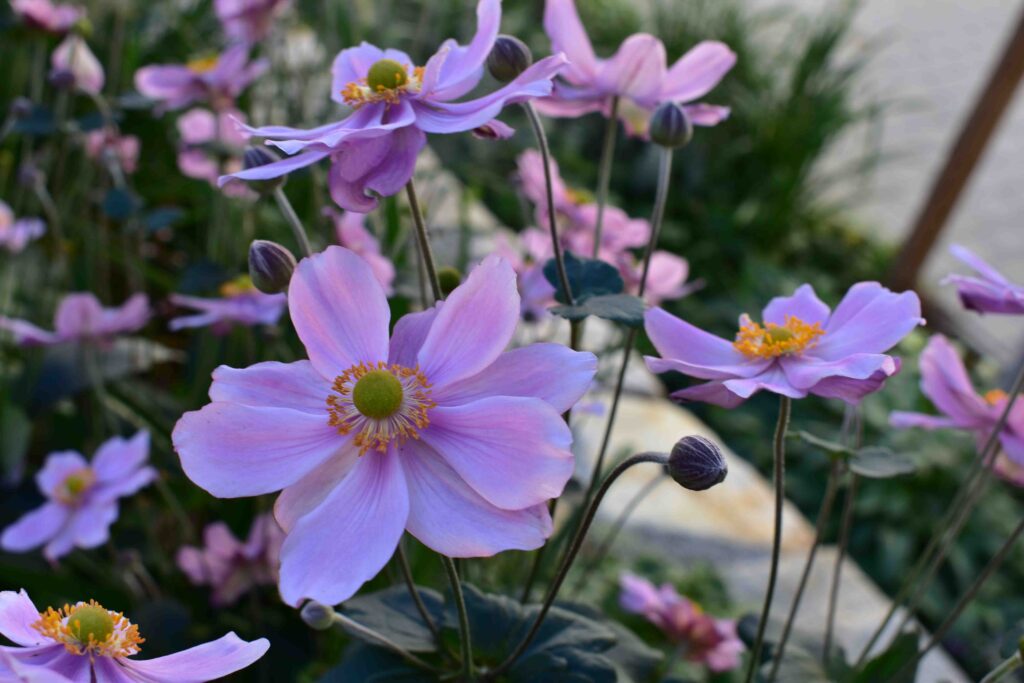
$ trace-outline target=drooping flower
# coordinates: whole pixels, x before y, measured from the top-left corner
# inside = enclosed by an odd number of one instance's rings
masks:
[[[395,269],[391,261],[381,253],[379,241],[365,226],[366,214],[350,211],[341,212],[326,206],[322,212],[334,221],[337,243],[355,252],[367,261],[379,282],[389,297],[392,293]]]
[[[1024,314],[1024,285],[1015,284],[974,253],[962,246],[955,245],[950,248],[953,255],[976,271],[977,276],[969,276],[953,274],[946,277],[944,282],[954,284],[964,307],[982,313],[1014,314],[1019,315]]]
[[[87,549],[96,547],[108,541],[110,527],[118,518],[118,499],[133,494],[153,481],[158,473],[146,464],[149,454],[149,432],[141,431],[129,440],[118,437],[112,438],[100,446],[90,464],[79,452],[65,451],[50,454],[36,478],[37,486],[47,500],[42,506],[28,513],[4,530],[0,540],[0,547],[9,552],[26,552],[45,544],[43,554],[49,561],[56,561],[76,547]]]
[[[185,546],[179,550],[176,559],[177,565],[189,578],[193,584],[209,586],[213,589],[211,599],[214,606],[228,606],[235,603],[243,595],[255,587],[275,584],[277,580],[281,545],[285,534],[271,514],[262,514],[255,519],[245,542],[238,541],[224,522],[217,522],[206,527],[203,535],[204,547]]]
[[[224,171],[240,170],[243,166],[244,151],[250,135],[238,128],[234,121],[245,121],[245,115],[233,108],[216,113],[200,108],[195,108],[178,117],[177,126],[181,142],[177,158],[179,170],[188,177],[205,181],[217,187],[217,180]],[[243,182],[235,181],[227,184],[222,188],[225,194],[236,197],[255,197],[256,193]]]
[[[995,429],[1008,401],[1007,393],[997,388],[982,395],[978,394],[957,351],[943,335],[933,335],[920,356],[921,390],[943,415],[937,416],[913,412],[895,411],[890,415],[890,424],[895,428],[956,429],[971,432],[975,437],[980,451]],[[1018,400],[1012,408],[1005,426],[999,434],[1002,451],[995,460],[994,469],[1001,477],[1018,485],[1024,484],[1024,404]]]
[[[12,253],[19,253],[24,250],[28,243],[37,239],[46,232],[46,224],[39,218],[25,218],[15,219],[13,212],[6,203],[0,200],[0,246]]]
[[[736,55],[723,42],[701,41],[668,68],[665,45],[654,36],[644,33],[635,34],[626,39],[610,59],[597,58],[572,0],[546,0],[544,26],[555,52],[564,52],[571,63],[560,74],[565,82],[558,81],[551,96],[537,101],[537,109],[550,116],[575,117],[596,111],[610,117],[613,97],[620,98],[619,117],[630,134],[645,136],[650,115],[660,103],[670,101],[682,104],[693,125],[713,126],[729,116],[729,108],[695,102],[713,89],[736,62]]]
[[[177,110],[194,103],[206,103],[218,112],[233,109],[237,98],[251,82],[263,74],[270,65],[263,58],[249,62],[249,46],[241,42],[228,48],[220,55],[195,60],[183,65],[152,65],[141,68],[135,73],[135,85],[140,93],[159,102],[166,109]]]
[[[107,128],[90,131],[85,138],[85,149],[87,156],[92,159],[103,162],[107,156],[111,157],[125,174],[131,174],[136,172],[140,150],[140,142],[138,137],[133,135],[123,135],[114,130]]]
[[[792,398],[803,398],[810,394],[857,404],[865,396],[883,387],[885,380],[900,370],[900,359],[884,354],[917,326],[923,323],[918,296],[913,292],[894,293],[875,282],[861,282],[852,287],[833,312],[822,302],[809,284],[801,285],[791,297],[775,297],[764,310],[760,324],[745,314],[740,317],[739,330],[733,343],[710,334],[656,307],[645,314],[645,329],[662,358],[646,356],[647,368],[656,373],[675,371],[709,382],[675,392],[671,396],[680,400],[703,401],[731,409],[763,389]]]
[[[16,645],[0,647],[0,676],[2,680],[57,681],[64,679],[80,683],[202,683],[223,677],[247,667],[264,655],[270,643],[263,638],[250,642],[243,641],[232,632],[215,641],[202,644],[174,654],[147,660],[134,659],[146,643],[138,628],[121,613],[106,609],[94,601],[80,602],[57,609],[51,607],[39,612],[23,588],[20,592],[0,591],[0,633]]]
[[[11,0],[11,7],[14,13],[31,28],[59,35],[67,33],[85,14],[84,8],[67,4],[55,4],[48,0]]]
[[[134,294],[121,307],[104,308],[95,295],[86,292],[66,295],[59,304],[54,319],[54,332],[48,332],[27,321],[0,316],[0,330],[7,330],[13,334],[16,343],[23,346],[48,346],[67,342],[92,343],[106,346],[117,336],[136,331],[145,326],[151,315],[148,299],[145,294]]]
[[[215,12],[229,38],[252,44],[258,43],[268,35],[274,22],[288,4],[289,0],[214,0]]]
[[[536,549],[552,531],[546,501],[559,495],[572,473],[571,434],[561,416],[586,390],[596,370],[596,357],[553,344],[538,344],[502,353],[512,336],[520,313],[512,267],[495,256],[484,260],[440,305],[399,319],[389,342],[390,310],[383,290],[366,261],[347,249],[334,246],[299,263],[289,286],[289,312],[310,359],[288,364],[265,362],[240,370],[221,366],[215,371],[210,404],[180,418],[172,438],[187,476],[217,497],[255,496],[281,490],[274,513],[287,535],[282,549],[280,589],[284,601],[295,606],[307,597],[331,605],[347,599],[385,565],[405,530],[434,550],[452,557],[480,557],[511,549]]]
[[[353,112],[341,121],[309,130],[277,126],[248,129],[253,135],[263,137],[291,156],[278,162],[229,175],[246,181],[275,178],[329,157],[331,165],[328,181],[333,200],[345,210],[367,213],[377,206],[379,196],[389,196],[399,192],[412,177],[417,154],[426,144],[426,133],[454,133],[471,131],[491,122],[505,106],[549,94],[552,77],[566,64],[562,54],[540,60],[504,87],[475,100],[454,102],[479,84],[486,59],[496,39],[501,17],[501,0],[480,0],[477,11],[479,29],[467,47],[448,39],[422,68],[403,52],[392,49],[383,50],[368,43],[341,51],[333,63],[332,100],[352,108]]]
[[[197,314],[174,318],[168,323],[171,331],[209,326],[218,334],[227,334],[233,325],[251,326],[276,324],[287,304],[287,297],[283,294],[268,295],[259,291],[253,286],[249,276],[244,275],[221,286],[221,298],[214,299],[175,294],[169,298],[173,305],[195,309]]]
[[[669,640],[681,648],[683,655],[687,660],[703,664],[715,673],[732,670],[740,664],[740,655],[745,648],[737,633],[736,620],[714,618],[704,612],[699,604],[679,594],[671,584],[666,583],[657,588],[644,578],[625,572],[620,577],[620,606],[628,612],[641,615],[661,630]]]
[[[51,57],[51,77],[58,75],[70,75],[74,87],[88,94],[97,95],[101,92],[105,81],[105,74],[102,66],[85,41],[79,35],[71,34],[66,37],[54,51]]]

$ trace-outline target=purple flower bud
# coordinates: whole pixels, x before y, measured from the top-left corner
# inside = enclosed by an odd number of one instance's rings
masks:
[[[301,610],[301,617],[306,624],[311,628],[315,630],[328,630],[334,623],[334,618],[335,614],[334,610],[330,607],[314,601],[310,601],[305,604]]]
[[[70,70],[64,69],[60,69],[51,71],[48,77],[49,84],[59,90],[71,90],[75,85],[75,76]]]
[[[701,436],[692,435],[681,438],[673,448],[669,458],[668,469],[670,476],[683,487],[695,491],[706,490],[724,481],[728,471],[724,457],[719,447],[713,442]]]
[[[257,240],[251,243],[248,258],[250,280],[257,289],[266,294],[276,294],[286,290],[296,266],[296,260],[290,251],[281,245],[271,241]]]
[[[655,111],[650,120],[649,133],[650,139],[655,143],[664,147],[673,148],[684,146],[691,140],[693,132],[692,124],[683,107],[673,102],[667,102],[660,105]]]
[[[243,158],[243,166],[246,170],[270,164],[280,159],[266,147],[248,146],[245,151]],[[285,183],[287,176],[283,175],[278,177],[264,180],[252,180],[246,181],[251,188],[262,195],[267,195],[271,194]]]
[[[526,70],[533,62],[532,53],[525,43],[515,37],[507,35],[499,35],[496,39],[493,47],[487,59],[487,65],[490,73],[497,80],[504,83],[511,82]]]
[[[437,273],[440,286],[442,293],[446,296],[452,292],[462,282],[462,274],[454,267],[447,266],[439,269]]]

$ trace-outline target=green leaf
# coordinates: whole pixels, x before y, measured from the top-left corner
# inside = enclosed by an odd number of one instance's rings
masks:
[[[31,435],[32,424],[23,410],[12,402],[2,402],[0,406],[0,475],[0,479],[11,482],[20,478],[26,453],[28,449]]]
[[[621,293],[595,296],[586,299],[576,306],[561,305],[550,308],[551,312],[572,321],[581,320],[591,315],[636,328],[642,326],[644,317],[644,302],[636,296]]]
[[[357,681],[361,683],[434,683],[438,678],[407,663],[397,655],[387,650],[370,646],[357,642],[346,649],[341,662],[321,677],[319,683],[349,683]]]
[[[345,604],[343,612],[355,621],[384,635],[410,652],[432,652],[437,650],[437,643],[430,629],[424,622],[405,584],[350,599]],[[419,593],[429,614],[439,628],[444,618],[444,600],[438,592],[428,588],[419,587]]]
[[[815,656],[808,651],[794,644],[790,644],[786,649],[775,679],[778,683],[831,683],[835,679],[830,678],[818,657]],[[775,662],[769,661],[762,665],[759,672],[762,679],[766,681]]]
[[[867,447],[854,452],[849,459],[850,469],[857,474],[868,478],[883,479],[911,473],[917,468],[914,461],[905,454],[899,454],[885,448],[877,447]]]
[[[833,454],[849,455],[853,453],[853,449],[847,447],[839,443],[819,437],[806,431],[801,430],[790,434],[790,438],[795,438],[803,441],[811,445]]]
[[[575,304],[580,304],[592,297],[621,293],[624,289],[624,282],[617,268],[601,260],[577,257],[569,251],[564,251],[563,256],[567,276]],[[551,258],[544,264],[543,271],[546,279],[556,290],[556,299],[559,303],[566,304],[567,300],[562,289],[555,260]]]
[[[885,651],[868,661],[862,669],[849,679],[848,683],[873,683],[877,681],[885,681],[889,683],[911,683],[916,679],[917,661],[913,666],[904,668],[917,655],[919,635],[916,631],[902,633],[896,637]],[[900,678],[894,678],[898,673]]]

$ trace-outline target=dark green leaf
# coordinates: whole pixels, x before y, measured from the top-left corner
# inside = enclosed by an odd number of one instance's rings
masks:
[[[362,643],[355,643],[345,650],[341,663],[331,669],[320,679],[320,683],[350,683],[354,682],[367,683],[435,683],[437,678],[407,663],[398,656],[389,651],[379,648],[370,647]]]
[[[30,114],[26,117],[17,121],[12,129],[14,133],[42,136],[54,133],[57,129],[55,116],[51,110],[42,106],[34,106]]]
[[[854,452],[848,461],[852,471],[864,477],[880,479],[892,477],[913,472],[916,468],[914,461],[904,454],[899,454],[885,448],[875,447],[867,447]]]
[[[624,290],[624,282],[617,268],[601,260],[577,257],[567,250],[563,255],[567,276],[575,303],[579,304],[592,297],[620,293]],[[558,275],[556,263],[552,257],[545,264],[543,270],[545,277],[556,289],[556,299],[559,303],[566,304],[567,300],[562,289]]]
[[[143,220],[147,230],[153,232],[169,226],[181,219],[184,215],[184,211],[177,207],[160,207],[152,210],[146,213]]]
[[[907,666],[912,659],[916,657],[919,637],[917,633],[913,631],[901,634],[893,640],[887,649],[867,662],[864,667],[850,679],[848,683],[874,683],[878,681],[886,681],[890,683],[909,683],[914,681],[917,668],[917,662],[912,666]]]
[[[552,313],[573,321],[581,320],[591,315],[609,320],[631,327],[639,327],[643,324],[644,310],[643,301],[636,296],[620,293],[621,294],[600,295],[587,298],[575,306],[562,305],[551,307]]]
[[[413,652],[434,652],[438,647],[432,633],[423,620],[405,584],[354,598],[345,603],[344,613],[359,623],[386,636],[407,650]],[[436,624],[440,625],[444,617],[444,602],[442,596],[432,589],[419,587],[421,598]]]
[[[117,188],[112,188],[107,193],[104,198],[102,205],[103,210],[106,215],[113,220],[122,221],[128,218],[141,208],[142,204],[141,200],[135,195],[128,190]]]
[[[790,644],[786,649],[775,679],[779,683],[829,683],[833,681],[825,670],[819,658],[802,648],[794,644]],[[760,670],[761,678],[768,681],[768,676],[775,662],[769,661],[762,665]]]

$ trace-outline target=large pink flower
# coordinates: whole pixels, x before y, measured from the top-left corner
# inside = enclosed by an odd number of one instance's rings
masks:
[[[0,330],[10,331],[19,345],[26,346],[46,346],[68,342],[108,344],[117,336],[140,329],[147,323],[151,315],[148,299],[145,294],[134,294],[121,307],[105,308],[92,293],[71,293],[64,297],[58,306],[54,320],[55,332],[48,332],[27,321],[0,316]]]
[[[289,312],[310,359],[289,364],[264,362],[245,369],[217,368],[210,392],[212,403],[181,418],[172,437],[187,476],[217,497],[255,496],[281,490],[274,513],[287,535],[282,551],[280,590],[285,601],[297,606],[305,597],[332,604],[348,599],[389,560],[404,530],[441,554],[458,557],[489,556],[507,549],[537,549],[552,531],[546,501],[560,495],[573,470],[571,434],[561,417],[585,392],[596,370],[596,357],[551,344],[539,344],[502,353],[513,335],[520,312],[513,268],[495,256],[484,260],[442,304],[399,320],[389,341],[390,310],[383,290],[367,263],[348,249],[332,247],[299,263],[289,287]]]

